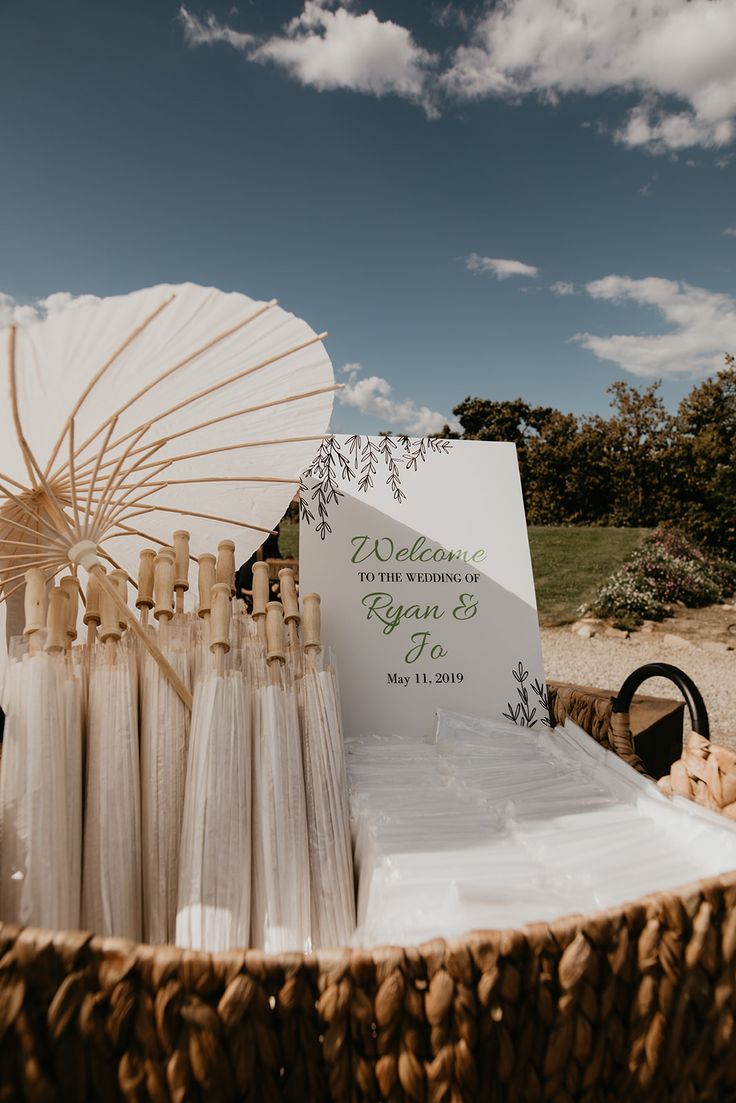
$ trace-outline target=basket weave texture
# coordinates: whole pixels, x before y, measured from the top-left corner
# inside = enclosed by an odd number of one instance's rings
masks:
[[[671,768],[669,776],[661,779],[658,784],[665,792],[682,796],[706,807],[722,813],[730,819],[736,819],[736,752],[726,747],[714,744],[693,731],[689,736],[681,757]]]
[[[475,932],[455,941],[436,940],[418,947],[331,951],[312,956],[269,957],[255,951],[210,955],[67,932],[51,932],[0,926],[0,1101],[287,1101],[454,1103],[475,1100],[491,1103],[608,1103],[727,1103],[736,1098],[736,873],[650,896],[605,912],[512,930]],[[693,795],[706,800],[714,768],[699,766]],[[613,736],[595,707],[600,743]]]

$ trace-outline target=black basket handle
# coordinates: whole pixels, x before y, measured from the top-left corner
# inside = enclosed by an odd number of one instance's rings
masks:
[[[672,664],[655,662],[640,666],[626,678],[613,702],[613,713],[628,713],[635,692],[644,681],[652,677],[664,677],[673,682],[683,695],[689,711],[693,731],[701,735],[705,738],[709,738],[709,723],[705,703],[696,685],[686,673]]]

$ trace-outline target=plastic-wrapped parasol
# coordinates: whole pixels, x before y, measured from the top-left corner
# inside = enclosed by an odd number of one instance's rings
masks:
[[[89,656],[86,794],[83,854],[82,896],[82,921],[85,927],[102,935],[114,935],[139,940],[142,933],[140,792],[137,650],[129,633],[121,640],[122,628],[118,605],[103,591],[99,642]],[[111,579],[113,585],[128,586],[124,571],[113,571]]]
[[[267,680],[256,692],[253,768],[253,864],[252,944],[270,953],[311,949],[309,859],[303,766],[296,690],[285,666],[283,609],[279,602],[269,602],[266,608],[265,629],[267,644]]]
[[[230,648],[230,584],[216,582],[205,601],[210,611],[210,648],[213,660],[209,670],[202,670],[195,684],[188,756],[180,854],[176,941],[179,946],[213,952],[249,945],[251,893],[251,703],[244,672],[225,668],[225,656]]]
[[[45,581],[41,571],[29,571],[25,605],[28,653],[10,664],[6,704],[8,711],[0,770],[0,915],[4,921],[53,928],[74,928],[80,926],[81,837],[82,821],[82,705],[81,680],[68,655],[70,608],[69,593],[56,587],[49,595],[47,621]]]
[[[315,949],[341,946],[348,943],[355,928],[354,880],[347,781],[336,673],[320,644],[320,599],[316,593],[303,596],[303,659],[300,686],[302,737],[311,887],[311,916],[313,945]],[[296,632],[298,610],[291,572],[280,571],[282,592],[288,620]]]

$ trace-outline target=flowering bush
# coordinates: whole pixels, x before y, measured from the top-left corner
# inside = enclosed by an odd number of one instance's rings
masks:
[[[693,544],[680,531],[663,527],[655,531],[599,590],[590,609],[596,615],[629,625],[640,623],[642,619],[661,619],[669,614],[674,603],[682,603],[692,608],[723,601],[736,587],[736,564],[716,557]]]

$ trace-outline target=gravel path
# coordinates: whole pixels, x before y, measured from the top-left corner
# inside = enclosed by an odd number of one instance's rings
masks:
[[[669,648],[659,639],[636,634],[627,639],[614,639],[598,636],[587,639],[581,638],[564,628],[543,628],[541,632],[546,674],[549,679],[617,690],[626,676],[643,663],[663,660],[677,666],[691,677],[702,693],[708,710],[712,740],[736,747],[736,651],[721,654],[713,653],[695,645],[681,649]],[[677,697],[679,692],[668,681],[653,678],[643,684],[641,692],[654,696]],[[686,713],[685,729],[689,730]]]

